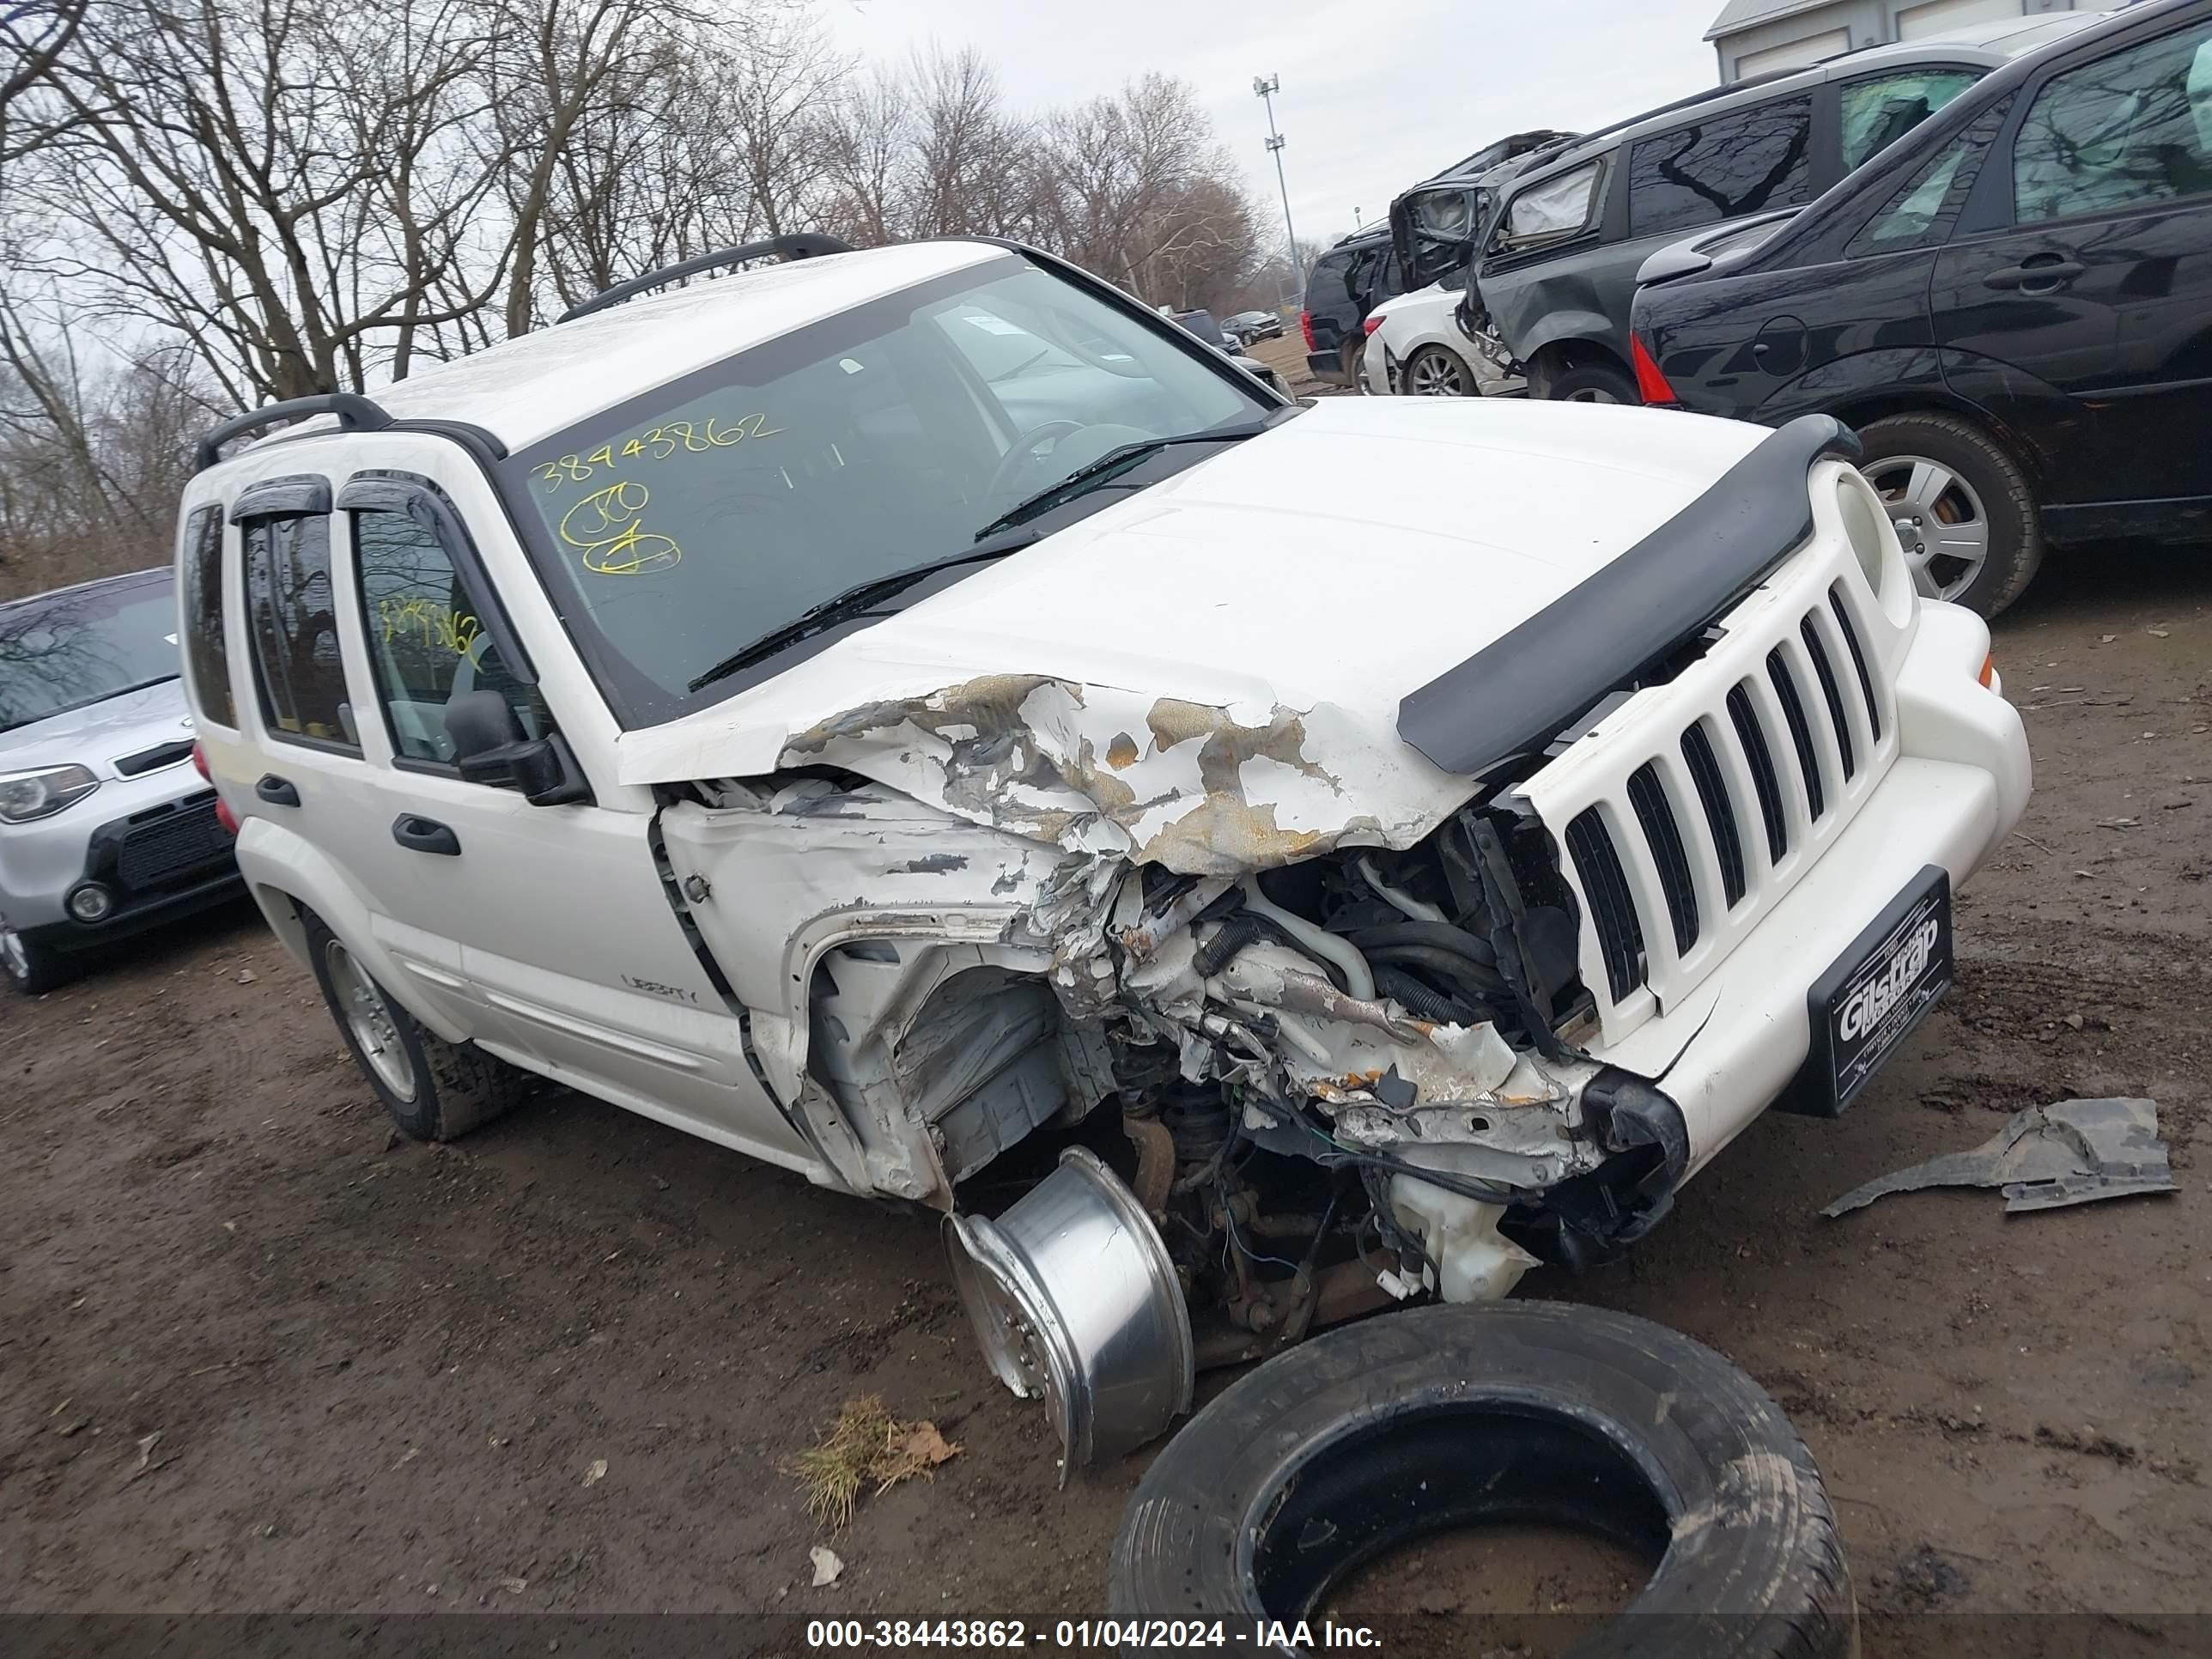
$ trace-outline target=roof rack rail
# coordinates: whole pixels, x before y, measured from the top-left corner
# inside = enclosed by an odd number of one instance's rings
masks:
[[[564,324],[700,272],[773,254],[787,261],[854,251],[851,245],[836,237],[820,233],[800,233],[777,236],[704,254],[648,272],[609,288],[591,299],[569,308],[556,320]]]
[[[343,430],[380,430],[393,425],[392,417],[371,399],[355,392],[334,392],[283,400],[252,410],[222,421],[198,441],[195,448],[195,471],[216,465],[222,445],[246,433],[285,422],[326,414],[336,415]]]

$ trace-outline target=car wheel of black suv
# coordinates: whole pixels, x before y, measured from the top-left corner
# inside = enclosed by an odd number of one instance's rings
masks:
[[[421,1026],[370,974],[366,966],[311,911],[302,916],[313,974],[343,1041],[386,1112],[402,1133],[420,1141],[451,1141],[505,1113],[528,1095],[533,1079],[468,1043],[449,1043]]]
[[[1538,396],[1549,400],[1637,405],[1643,402],[1628,372],[1607,363],[1585,361],[1559,369],[1539,370]]]
[[[1982,430],[1959,417],[1931,413],[1891,416],[1870,422],[1859,429],[1864,453],[1860,469],[1886,502],[1921,594],[1963,605],[1987,618],[1999,615],[2023,592],[2043,559],[2044,539],[2027,478],[2012,456]]]

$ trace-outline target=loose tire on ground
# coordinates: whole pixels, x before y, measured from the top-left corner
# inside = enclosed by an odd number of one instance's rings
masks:
[[[314,975],[343,1040],[368,1084],[398,1128],[413,1139],[451,1141],[504,1114],[527,1097],[536,1083],[532,1077],[467,1043],[449,1043],[422,1027],[385,990],[316,915],[303,911],[302,916]]]
[[[1987,617],[1994,617],[2013,604],[2026,589],[2043,560],[2045,543],[2027,478],[2017,462],[2001,444],[1972,422],[1950,416],[1928,412],[1875,419],[1858,428],[1863,451],[1860,465],[1880,487],[1885,472],[1880,463],[1920,457],[1951,471],[1969,488],[1986,520],[1986,552],[1980,572],[1951,599]]]
[[[1660,1561],[1629,1611],[1572,1650],[1578,1656],[1620,1654],[1699,1659],[1839,1659],[1855,1650],[1856,1613],[1833,1518],[1817,1468],[1782,1412],[1752,1379],[1701,1343],[1638,1317],[1570,1304],[1530,1301],[1406,1310],[1325,1334],[1259,1366],[1201,1412],[1169,1443],[1139,1484],[1113,1546],[1109,1604],[1115,1618],[1316,1619],[1349,1571],[1398,1545],[1433,1531],[1493,1522],[1549,1522],[1607,1534]]]

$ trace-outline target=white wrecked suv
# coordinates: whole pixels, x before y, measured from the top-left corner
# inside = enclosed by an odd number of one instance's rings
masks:
[[[1825,416],[1774,430],[1664,411],[1516,402],[1340,399],[1300,409],[1119,291],[1032,250],[959,239],[854,252],[806,237],[729,253],[785,260],[618,306],[669,272],[617,290],[556,325],[386,388],[264,408],[211,434],[184,501],[179,567],[197,727],[252,892],[319,983],[371,1085],[407,1132],[441,1139],[471,1127],[537,1073],[850,1193],[937,1210],[992,1366],[1018,1390],[1047,1395],[1073,1464],[1154,1435],[1188,1402],[1194,1368],[1252,1357],[1395,1297],[1496,1298],[1533,1262],[1599,1260],[1647,1232],[1686,1180],[1769,1106],[1840,1112],[1948,983],[1952,890],[2010,830],[2030,791],[2028,752],[1974,615],[1917,599],[1886,513]],[[301,416],[230,455],[222,443]]]

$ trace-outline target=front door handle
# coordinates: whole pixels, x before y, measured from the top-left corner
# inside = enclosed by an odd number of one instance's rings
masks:
[[[403,814],[394,820],[392,831],[396,843],[410,850],[446,856],[459,856],[462,849],[458,837],[453,830],[446,824],[412,814]]]
[[[301,805],[301,798],[295,786],[288,780],[272,774],[264,775],[257,783],[256,793],[260,799],[270,804],[297,808]]]
[[[2015,265],[1991,270],[1983,278],[1985,286],[2000,289],[2015,289],[2028,293],[2053,292],[2087,270],[2081,263],[2057,254],[2039,254]]]

